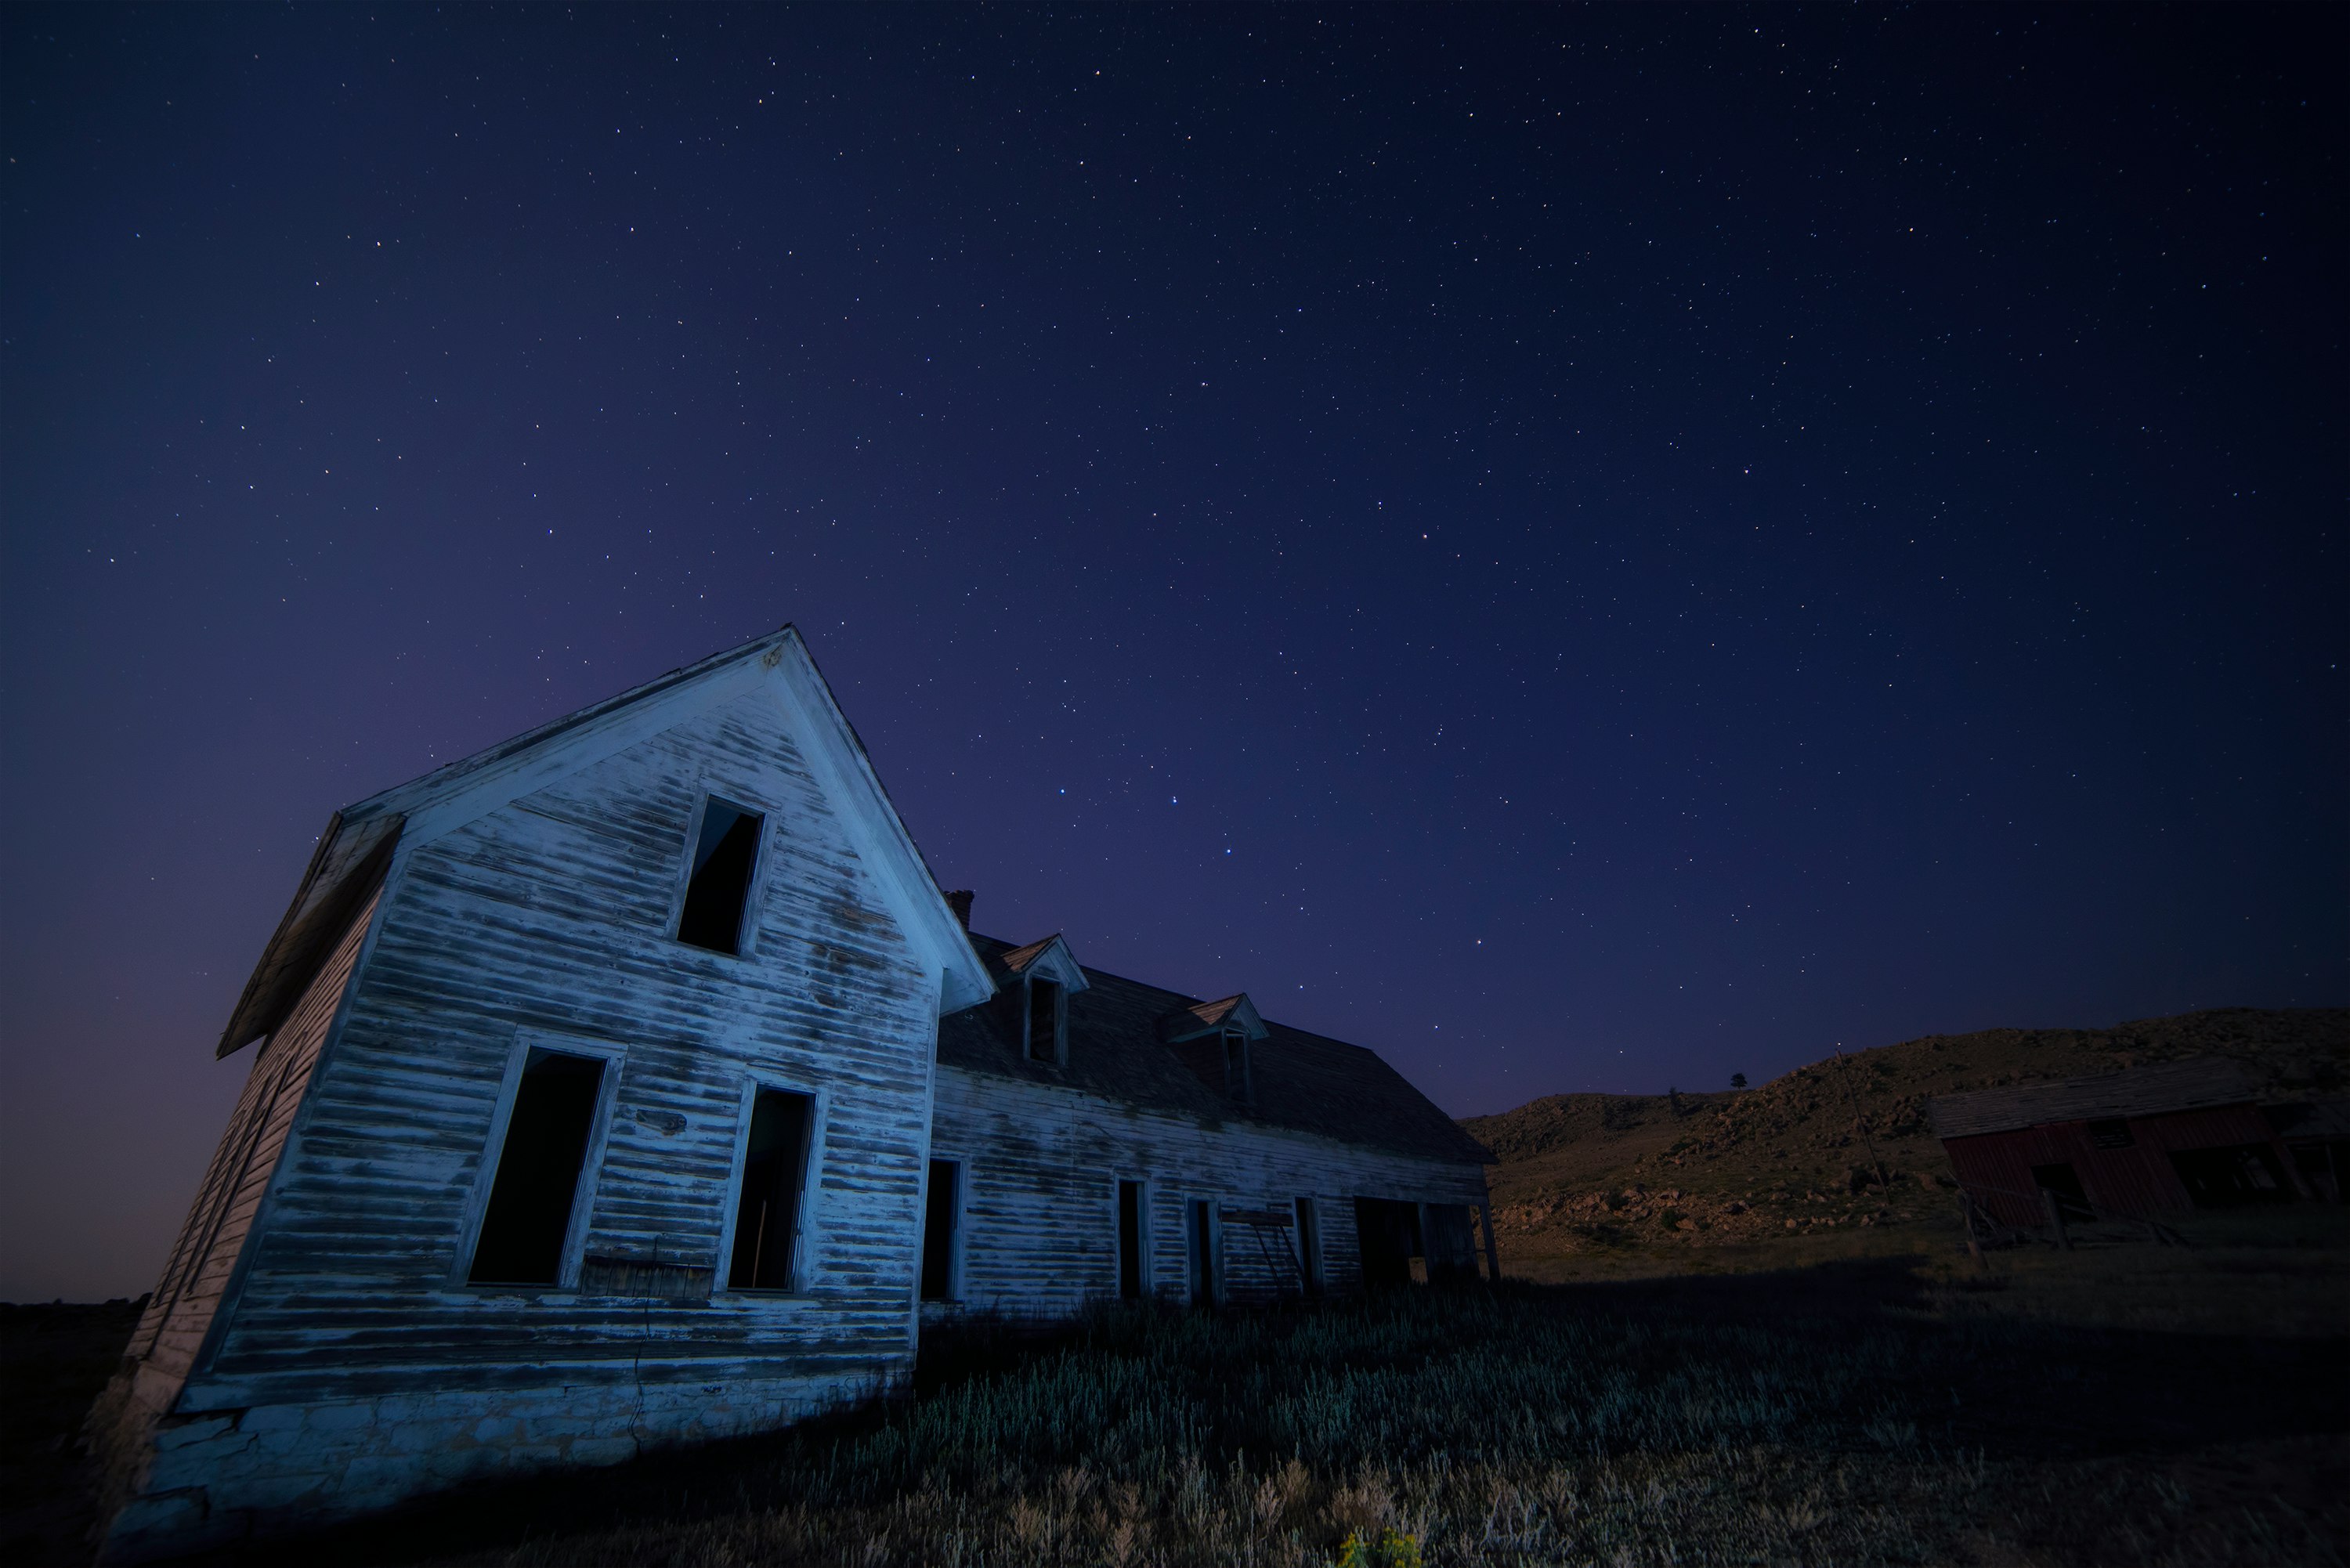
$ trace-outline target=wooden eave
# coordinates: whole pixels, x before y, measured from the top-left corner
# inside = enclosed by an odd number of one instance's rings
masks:
[[[381,881],[400,837],[404,818],[397,813],[379,815],[353,824],[340,811],[329,819],[294,898],[242,992],[215,1051],[218,1059],[276,1031],[369,895]]]

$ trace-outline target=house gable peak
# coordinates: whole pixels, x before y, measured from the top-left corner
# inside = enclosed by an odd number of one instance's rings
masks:
[[[349,915],[401,855],[722,703],[762,692],[790,714],[811,766],[859,839],[885,898],[916,949],[940,976],[941,1014],[989,997],[993,983],[904,826],[795,627],[786,627],[579,710],[348,807],[332,817],[292,902],[245,986],[217,1048],[223,1057],[275,1031],[302,992]]]

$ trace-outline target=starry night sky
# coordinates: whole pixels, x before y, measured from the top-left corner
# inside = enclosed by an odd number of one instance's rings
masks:
[[[134,1294],[151,1283],[252,1057],[212,1060],[224,1017],[333,808],[787,620],[800,625],[943,886],[976,888],[978,928],[1016,940],[1064,929],[1082,960],[1373,1045],[1457,1115],[1565,1090],[1700,1088],[1924,1033],[2350,1000],[2345,719],[2345,12],[2298,10],[512,10],[33,8],[1,13],[0,497],[5,497],[0,1296]]]

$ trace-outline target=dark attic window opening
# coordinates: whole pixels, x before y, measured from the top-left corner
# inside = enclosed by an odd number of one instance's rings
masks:
[[[726,954],[738,954],[743,917],[755,867],[764,819],[760,815],[712,797],[706,801],[677,934],[681,942]]]
[[[807,1095],[762,1088],[756,1094],[745,1153],[728,1283],[733,1290],[788,1291],[794,1287],[798,1217],[813,1103]]]
[[[509,1117],[489,1201],[468,1277],[473,1283],[556,1285],[606,1067],[601,1060],[536,1049],[531,1052]]]
[[[1225,1086],[1228,1096],[1243,1105],[1253,1104],[1248,1044],[1245,1033],[1238,1028],[1229,1028],[1223,1033]]]
[[[1052,1063],[1063,1061],[1061,1046],[1064,989],[1059,983],[1040,979],[1029,981],[1029,1012],[1027,1024],[1027,1054],[1032,1061]]]
[[[2135,1138],[2125,1118],[2089,1120],[2087,1130],[2094,1147],[2100,1149],[2117,1149],[2134,1147]]]

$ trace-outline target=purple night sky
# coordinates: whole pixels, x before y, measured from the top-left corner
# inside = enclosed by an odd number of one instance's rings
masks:
[[[785,621],[799,624],[944,886],[975,888],[979,929],[1018,940],[1061,929],[1086,962],[1212,996],[1245,987],[1273,1016],[1374,1046],[1456,1115],[1564,1090],[1704,1088],[1916,1033],[2350,1000],[2350,814],[2345,814],[2345,14],[2342,9],[1331,10],[16,8],[1,14],[6,231],[0,275],[5,658],[0,1299],[132,1295],[150,1285],[252,1058],[212,1059],[223,1021],[333,808]]]

